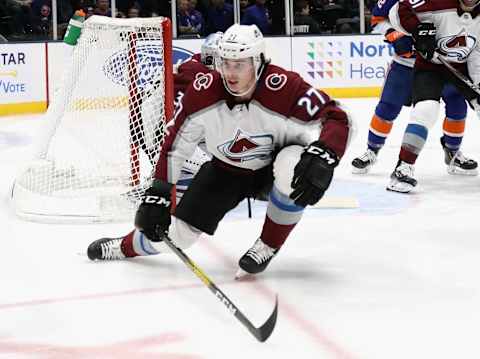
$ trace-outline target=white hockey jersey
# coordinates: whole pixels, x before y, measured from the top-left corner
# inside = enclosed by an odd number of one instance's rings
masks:
[[[437,30],[437,36],[436,36],[438,51],[444,55],[454,66],[465,72],[465,63],[468,67],[468,73],[475,83],[480,83],[480,50],[479,46],[480,34],[480,16],[478,16],[480,10],[478,5],[472,12],[465,12],[460,7],[459,0],[400,0],[390,11],[389,16],[391,24],[398,30],[409,34],[413,33],[415,29],[420,22],[430,22],[434,24]],[[417,56],[416,64],[417,68],[428,68],[432,69],[440,65],[435,65],[427,61],[420,56]]]
[[[350,130],[348,116],[328,95],[311,87],[297,74],[273,65],[268,64],[259,81],[252,99],[247,103],[236,103],[235,98],[225,90],[221,76],[216,72],[207,74],[193,82],[188,88],[176,110],[174,119],[167,127],[167,133],[156,168],[155,178],[176,184],[183,161],[190,157],[199,142],[205,141],[208,151],[217,159],[232,166],[248,170],[257,170],[270,164],[275,150],[291,144],[307,145],[313,141],[319,139],[340,157],[344,154]]]

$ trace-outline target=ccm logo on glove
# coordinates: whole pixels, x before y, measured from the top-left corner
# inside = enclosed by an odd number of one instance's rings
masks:
[[[332,156],[331,153],[327,152],[325,149],[311,145],[306,149],[305,153],[306,152],[315,155],[316,155],[325,160],[329,165],[333,165],[337,163],[337,159]]]
[[[163,197],[152,195],[145,195],[142,202],[146,204],[154,204],[161,205],[170,206],[171,203],[172,202]]]

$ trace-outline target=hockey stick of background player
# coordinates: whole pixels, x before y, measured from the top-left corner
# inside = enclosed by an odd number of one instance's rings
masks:
[[[438,59],[438,61],[442,63],[461,83],[457,84],[467,91],[471,93],[472,97],[480,97],[480,87],[472,82],[469,78],[452,66],[442,55],[437,52],[435,52],[434,58]]]
[[[278,307],[278,299],[276,295],[274,309],[270,316],[264,324],[257,328],[252,323],[214,283],[209,278],[180,248],[176,247],[167,235],[161,234],[160,236],[170,249],[188,266],[190,270],[194,272],[210,290],[227,308],[249,331],[258,341],[263,342],[267,340],[273,331],[276,323]]]

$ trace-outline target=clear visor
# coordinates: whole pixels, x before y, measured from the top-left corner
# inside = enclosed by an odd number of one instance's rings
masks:
[[[229,59],[218,57],[217,63],[218,65],[218,71],[224,74],[224,72],[231,73],[235,73],[242,74],[247,72],[251,70],[254,71],[253,58],[238,59],[232,60],[234,59]]]

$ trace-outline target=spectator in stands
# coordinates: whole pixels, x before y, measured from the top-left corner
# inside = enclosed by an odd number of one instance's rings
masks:
[[[127,15],[124,15],[126,14],[117,8],[115,12],[115,16],[118,18],[127,18]]]
[[[63,23],[67,23],[71,17],[74,11],[72,5],[72,0],[57,0],[56,5],[57,3],[57,18],[59,24]],[[32,11],[35,16],[40,16],[40,12],[43,5],[48,5],[52,9],[52,0],[33,0],[31,6]]]
[[[199,12],[192,12],[191,9],[190,0],[177,0],[177,19],[178,25],[179,35],[194,35],[198,36],[202,33],[203,23],[203,18]]]
[[[136,18],[140,16],[140,12],[141,12],[140,6],[138,3],[135,3],[128,9],[127,13],[127,17],[130,18]]]
[[[6,2],[0,1],[0,34],[7,37],[11,35],[14,31],[13,20],[14,16],[14,11],[15,11],[12,7],[10,3]]]
[[[91,6],[87,6],[85,10],[86,16],[86,18],[88,18],[93,15],[94,15],[94,11],[95,9]]]
[[[323,1],[316,1],[316,7],[317,12],[316,13],[318,17],[316,20],[321,24],[322,32],[327,33],[335,33],[336,29],[337,21],[341,19],[349,18],[349,11],[346,10],[343,5],[343,0],[325,0]]]
[[[24,7],[30,7],[30,4],[19,3],[15,0],[2,0],[0,3],[0,10],[4,18],[4,22],[2,28],[4,32],[3,34],[7,36],[25,34],[24,29]]]
[[[241,24],[245,25],[249,25],[256,24],[263,34],[271,34],[271,20],[269,17],[269,13],[265,5],[266,0],[256,0],[256,3],[246,9],[243,18],[241,18]]]
[[[33,20],[33,13],[31,9],[32,0],[7,0],[7,5],[11,8],[12,19],[11,17],[13,31],[11,35],[13,40],[33,40],[33,28],[32,24]]]
[[[111,16],[110,1],[108,0],[97,0],[96,5],[93,12],[94,12],[95,15],[107,16]]]
[[[198,33],[203,34],[204,32],[204,18],[201,12],[197,10],[197,0],[189,0],[189,5],[188,10],[191,17],[196,19],[196,20],[201,26]]]
[[[206,35],[219,31],[224,32],[234,23],[234,19],[233,6],[223,0],[210,0],[210,4],[208,8],[207,14],[206,31]]]
[[[294,7],[295,12],[294,17],[294,33],[305,33],[316,34],[320,33],[320,27],[318,23],[310,14],[310,6],[307,0],[296,0]]]
[[[41,7],[39,16],[33,16],[32,21],[33,33],[37,35],[39,39],[48,39],[50,33],[51,25],[51,7],[45,4]]]
[[[239,1],[240,5],[240,18],[243,18],[245,11],[249,5],[249,0],[241,0]]]

